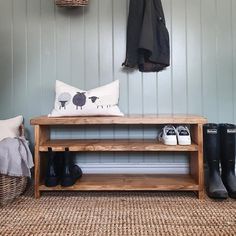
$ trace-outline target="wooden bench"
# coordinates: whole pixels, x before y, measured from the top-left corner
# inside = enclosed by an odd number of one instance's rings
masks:
[[[202,132],[203,124],[208,121],[201,116],[185,115],[150,115],[138,116],[132,115],[123,117],[67,117],[51,118],[44,116],[31,119],[31,125],[34,125],[35,133],[35,197],[39,199],[41,191],[95,191],[99,190],[120,191],[151,191],[155,190],[162,191],[193,191],[197,193],[199,198],[203,198],[204,194],[203,159],[203,136]],[[51,147],[53,151],[64,151],[67,146],[70,151],[77,152],[144,152],[180,152],[189,153],[189,174],[97,174],[84,174],[82,178],[73,186],[69,187],[64,187],[58,186],[49,188],[44,185],[44,178],[46,158],[43,158],[48,150],[48,147]],[[187,146],[169,146],[159,143],[155,138],[151,139],[133,139],[121,139],[105,139],[88,140],[78,139],[74,140],[68,139],[60,139],[54,140],[50,138],[51,127],[79,126],[96,125],[118,125],[162,125],[171,124],[176,125],[180,124],[189,125],[191,132],[192,144]]]

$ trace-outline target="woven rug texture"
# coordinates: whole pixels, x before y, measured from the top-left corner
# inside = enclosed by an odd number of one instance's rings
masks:
[[[230,199],[222,201],[215,201],[206,197],[204,200],[199,200],[192,192],[63,192],[43,193],[41,198],[37,200],[33,198],[33,190],[28,188],[27,192],[12,203],[0,208],[0,235],[15,235],[19,236],[24,235],[58,235],[67,236],[71,235],[82,236],[89,235],[96,236],[115,235],[119,236],[140,235],[203,235],[205,236],[210,235],[214,236],[219,235],[236,235],[236,200]]]

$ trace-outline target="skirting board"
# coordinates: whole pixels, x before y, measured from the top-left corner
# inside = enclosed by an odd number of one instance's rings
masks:
[[[96,173],[102,174],[100,173],[109,174],[141,174],[169,174],[167,173],[176,174],[188,174],[189,172],[189,165],[185,163],[147,163],[149,164],[143,163],[127,163],[123,164],[119,163],[112,163],[108,164],[100,163],[75,163],[78,164],[82,169],[83,173],[87,173],[91,174]]]

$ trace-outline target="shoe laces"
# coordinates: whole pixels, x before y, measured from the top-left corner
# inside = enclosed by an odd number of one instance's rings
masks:
[[[171,125],[168,125],[163,128],[163,132],[168,133],[168,131],[173,130],[176,134],[176,130],[175,127]]]
[[[190,132],[187,126],[178,126],[176,129],[179,134],[181,131],[187,131],[189,136],[190,134]]]
[[[174,130],[176,134],[176,130],[174,126],[170,125],[165,125],[167,126],[164,126],[158,136],[158,140],[161,141],[162,139],[163,133],[165,133],[163,132],[168,133],[169,130]]]

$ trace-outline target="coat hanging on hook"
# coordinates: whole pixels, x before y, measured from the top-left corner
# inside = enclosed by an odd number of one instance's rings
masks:
[[[56,5],[62,7],[75,7],[84,6],[88,5],[88,0],[55,0]]]
[[[160,71],[170,65],[170,61],[169,35],[165,23],[164,13],[162,7],[161,0],[130,0],[127,33],[127,42],[126,57],[125,61],[122,65],[127,67],[134,68],[138,67],[139,71],[144,72],[156,72]]]

